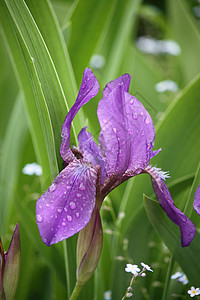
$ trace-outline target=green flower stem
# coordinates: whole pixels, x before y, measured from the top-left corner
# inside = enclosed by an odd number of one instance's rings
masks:
[[[76,281],[76,284],[73,291],[71,296],[69,300],[74,300],[78,299],[78,297],[83,287],[83,285],[79,285]]]

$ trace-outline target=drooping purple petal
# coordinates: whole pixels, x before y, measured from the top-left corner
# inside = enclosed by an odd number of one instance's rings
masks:
[[[176,207],[172,199],[168,189],[163,180],[159,178],[153,178],[152,176],[152,182],[155,193],[158,199],[161,206],[166,213],[169,218],[176,224],[179,226],[181,234],[181,241],[182,247],[188,246],[190,244],[194,237],[196,230],[194,225],[186,215]]]
[[[104,172],[105,166],[105,160],[103,156],[101,151],[97,145],[94,141],[92,135],[88,132],[86,130],[87,127],[84,127],[80,132],[78,136],[79,148],[84,158],[85,159],[89,162],[91,162],[93,166],[95,166],[100,165],[101,169],[101,180],[103,183],[105,176],[105,170]]]
[[[193,206],[195,211],[200,215],[200,185],[199,185],[195,193]]]
[[[36,203],[36,218],[40,234],[44,243],[48,246],[63,240],[73,235],[78,232],[86,226],[90,219],[95,203],[96,190],[97,170],[89,165],[88,163],[76,159],[68,165],[56,178],[52,184]]]
[[[127,77],[127,82],[122,82],[117,84],[110,93],[106,92],[104,97],[99,103],[97,114],[100,123],[101,129],[99,140],[100,147],[106,158],[106,172],[109,177],[113,174],[118,178],[125,173],[129,176],[133,176],[140,173],[148,164],[152,153],[155,135],[155,131],[152,120],[150,116],[140,101],[126,92],[129,83],[130,77]]]
[[[61,135],[62,139],[61,143],[60,152],[61,156],[64,161],[68,163],[74,160],[74,156],[69,146],[70,138],[70,134],[71,124],[75,116],[81,107],[85,104],[92,98],[97,95],[97,94],[99,90],[99,84],[96,78],[92,72],[89,68],[86,68],[83,75],[83,79],[81,85],[78,96],[75,103],[70,110],[66,117],[62,127],[62,131]]]
[[[124,88],[124,91],[127,92],[129,91],[129,88],[131,77],[129,74],[125,74],[112,81],[107,84],[103,92],[103,97],[107,97],[113,90],[118,84],[123,84]]]

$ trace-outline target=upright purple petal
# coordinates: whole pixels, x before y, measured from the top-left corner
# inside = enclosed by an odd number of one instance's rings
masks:
[[[70,138],[70,134],[71,124],[75,116],[81,107],[85,104],[92,98],[97,95],[97,94],[99,90],[99,85],[97,79],[89,68],[86,68],[83,75],[83,79],[81,85],[78,96],[75,103],[70,110],[66,117],[62,127],[62,131],[61,135],[62,139],[61,143],[60,152],[61,156],[65,162],[69,163],[69,162],[73,161],[74,157],[73,153],[69,147]]]
[[[200,184],[197,189],[194,197],[194,201],[193,206],[195,211],[200,215]]]
[[[99,139],[100,147],[106,158],[106,172],[109,177],[113,174],[118,178],[125,173],[129,176],[133,176],[140,173],[148,164],[152,153],[155,135],[155,131],[152,120],[150,116],[140,101],[126,92],[128,85],[122,82],[116,85],[110,93],[106,92],[104,98],[99,102],[98,111],[97,112],[101,128]]]
[[[112,81],[107,84],[103,92],[103,97],[107,97],[113,90],[118,84],[123,84],[124,88],[124,91],[127,92],[129,91],[129,88],[131,77],[129,74],[125,74]]]
[[[52,184],[45,193],[41,196],[36,205],[36,218],[40,234],[44,243],[48,246],[63,240],[73,235],[85,227],[90,220],[93,209],[95,205],[97,170],[89,165],[89,164],[80,160],[74,160],[58,175]]]
[[[172,199],[167,187],[161,178],[153,178],[152,176],[152,182],[155,193],[158,199],[161,206],[166,213],[169,218],[176,224],[179,226],[181,234],[181,239],[182,247],[188,246],[190,244],[194,237],[196,230],[194,225],[186,215],[176,207]]]
[[[97,145],[94,141],[92,135],[88,132],[86,130],[87,127],[84,127],[80,132],[78,137],[79,147],[80,150],[85,160],[92,163],[93,167],[94,166],[100,165],[101,169],[101,179],[103,183],[105,176],[105,170],[104,172],[105,166],[105,160],[103,156],[101,151]]]

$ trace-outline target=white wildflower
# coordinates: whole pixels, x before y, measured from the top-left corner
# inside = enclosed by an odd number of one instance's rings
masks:
[[[36,163],[32,163],[30,164],[26,164],[22,170],[23,174],[30,175],[34,175],[41,176],[42,174],[42,170],[41,166]]]

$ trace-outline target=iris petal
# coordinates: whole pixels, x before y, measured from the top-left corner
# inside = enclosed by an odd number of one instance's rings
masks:
[[[131,77],[129,74],[125,74],[112,81],[107,84],[103,92],[103,97],[107,97],[113,90],[118,84],[122,84],[124,87],[124,91],[127,92],[128,92],[130,83]]]
[[[99,139],[100,147],[106,158],[106,170],[107,176],[111,176],[113,173],[118,178],[125,173],[129,176],[133,176],[140,173],[148,164],[152,154],[152,150],[155,136],[155,132],[152,120],[150,116],[140,101],[126,92],[129,83],[130,77],[127,77],[127,81],[118,83],[117,79],[117,85],[110,83],[107,87],[103,98],[99,103],[98,109],[97,113],[101,128]]]
[[[166,213],[169,218],[176,224],[179,226],[181,233],[181,239],[182,247],[188,246],[190,244],[194,237],[196,230],[194,225],[186,215],[182,212],[175,206],[167,187],[161,178],[152,178],[153,188],[161,206]]]
[[[40,234],[44,243],[48,246],[63,240],[73,235],[83,229],[89,221],[95,205],[96,187],[97,173],[96,169],[92,167],[88,164],[80,160],[75,160],[68,165],[56,178],[52,184],[36,203],[36,217]]]
[[[78,136],[79,148],[85,160],[92,163],[93,167],[94,166],[100,165],[101,169],[101,178],[103,182],[104,180],[105,174],[104,170],[105,160],[103,156],[101,151],[93,139],[92,135],[88,132],[86,130],[87,127],[84,127],[80,132]]]
[[[61,135],[62,139],[61,143],[60,152],[61,156],[64,161],[68,163],[74,160],[74,156],[69,146],[71,124],[75,116],[81,107],[85,104],[92,98],[97,95],[97,94],[99,90],[99,84],[96,78],[92,72],[89,68],[86,68],[83,75],[83,79],[81,85],[78,96],[75,103],[70,110],[65,119],[62,127],[62,131]]]
[[[200,215],[200,185],[199,185],[196,191],[194,198],[194,202],[193,206],[196,212]]]

